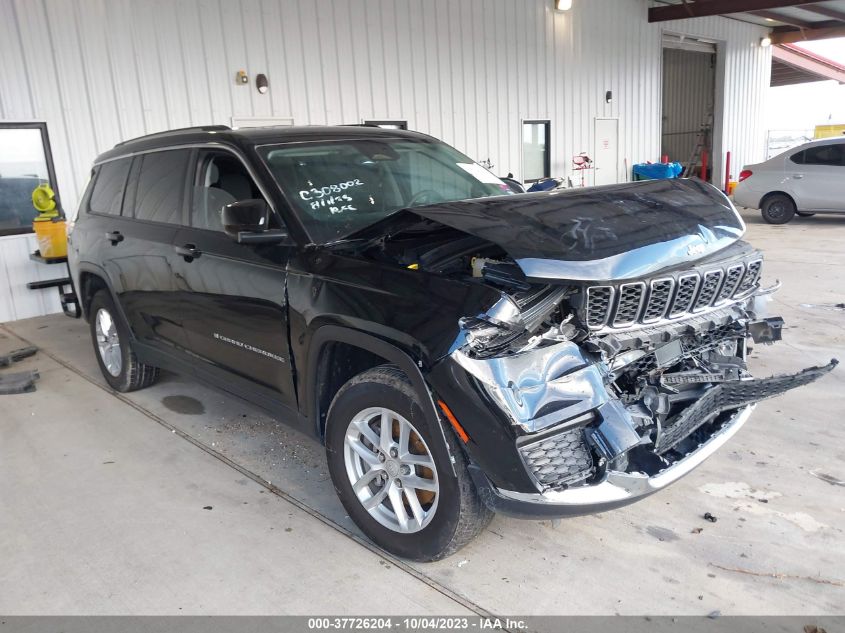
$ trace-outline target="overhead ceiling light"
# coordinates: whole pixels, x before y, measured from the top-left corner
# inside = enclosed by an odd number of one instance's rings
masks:
[[[555,9],[558,11],[566,11],[572,8],[572,0],[555,0]]]
[[[760,40],[760,46],[763,47],[767,47],[771,46],[772,42],[771,38],[768,36],[764,37]]]

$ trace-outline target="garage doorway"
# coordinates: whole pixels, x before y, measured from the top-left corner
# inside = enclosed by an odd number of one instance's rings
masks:
[[[704,179],[711,182],[721,163],[721,159],[716,136],[717,124],[722,115],[717,109],[716,88],[718,57],[717,42],[687,36],[664,33],[663,40],[662,115],[661,156],[682,163],[688,174],[701,177],[704,164]]]

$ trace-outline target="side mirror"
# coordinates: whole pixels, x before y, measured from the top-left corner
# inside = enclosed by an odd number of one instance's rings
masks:
[[[280,242],[288,236],[285,231],[269,229],[270,217],[270,208],[263,199],[249,199],[232,203],[223,207],[222,214],[222,222],[224,230],[231,238],[240,243],[267,243]]]

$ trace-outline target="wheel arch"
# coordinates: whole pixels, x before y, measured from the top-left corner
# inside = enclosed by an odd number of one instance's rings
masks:
[[[78,297],[83,317],[86,321],[90,321],[90,303],[96,293],[102,289],[107,290],[110,294],[119,316],[127,327],[130,335],[134,340],[134,333],[128,325],[128,320],[122,306],[106,272],[98,266],[86,262],[80,265],[79,272],[79,280]]]
[[[324,440],[327,412],[332,400],[340,387],[353,376],[373,367],[387,363],[395,364],[408,378],[417,394],[425,415],[434,428],[443,429],[430,391],[417,363],[402,349],[384,340],[360,331],[339,326],[326,325],[319,328],[312,337],[308,358],[306,379],[306,413],[313,426],[313,431],[320,440]]]
[[[790,199],[795,208],[796,212],[799,210],[797,203],[793,195],[785,191],[779,190],[776,190],[768,192],[761,197],[759,205],[761,210],[768,199],[776,195],[781,195],[785,196]]]

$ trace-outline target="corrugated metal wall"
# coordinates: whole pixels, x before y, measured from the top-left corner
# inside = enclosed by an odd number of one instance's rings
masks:
[[[712,113],[715,103],[715,86],[716,56],[710,53],[673,49],[665,49],[663,58],[662,99],[662,134],[661,155],[667,155],[671,161],[687,162],[698,141],[700,130],[706,123],[708,112]]]
[[[660,158],[661,32],[663,28],[724,40],[730,84],[724,93],[726,143],[747,163],[762,157],[765,140],[760,113],[769,70],[768,51],[756,45],[763,29],[721,17],[648,25],[646,0],[575,0],[572,11],[554,12],[551,0],[59,0],[0,0],[0,120],[44,120],[48,123],[60,191],[66,209],[76,209],[93,157],[121,140],[163,129],[213,123],[229,124],[231,117],[292,117],[296,124],[352,123],[367,119],[404,119],[413,128],[444,139],[477,160],[490,159],[497,173],[521,172],[521,119],[549,119],[552,123],[552,174],[567,175],[573,154],[594,152],[594,117],[619,117],[619,179],[633,163]],[[271,89],[263,96],[253,86],[234,83],[237,70],[267,74]],[[605,91],[613,90],[613,102],[605,103]],[[11,317],[0,303],[0,320]]]

